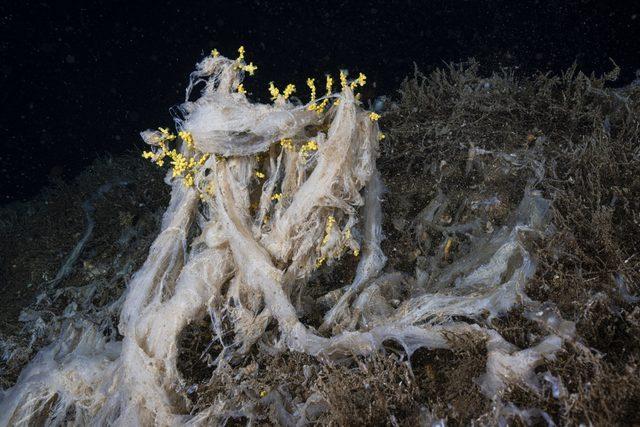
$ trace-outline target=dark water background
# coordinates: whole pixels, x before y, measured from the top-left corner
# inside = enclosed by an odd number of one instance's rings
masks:
[[[339,68],[365,72],[369,78],[368,97],[394,92],[404,76],[412,72],[414,62],[425,71],[447,62],[476,57],[487,71],[510,65],[527,74],[536,70],[560,72],[576,61],[582,71],[600,73],[613,69],[609,57],[622,67],[620,85],[632,81],[640,64],[640,6],[638,2],[586,1],[460,1],[448,0],[426,1],[343,2],[267,1],[11,1],[0,3],[0,203],[31,197],[53,177],[71,178],[99,155],[142,149],[137,133],[145,128],[171,124],[168,108],[182,101],[187,78],[195,63],[215,46],[226,56],[235,57],[238,45],[245,45],[247,59],[260,66],[255,76],[244,84],[255,99],[267,97],[266,84],[273,79],[279,87],[289,82],[296,83],[303,100],[308,97],[304,82],[307,75],[322,78],[326,72],[336,73]]]

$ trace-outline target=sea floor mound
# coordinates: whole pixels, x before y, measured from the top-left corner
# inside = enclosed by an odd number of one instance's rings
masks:
[[[131,308],[125,323],[117,319],[126,311],[127,285],[157,243],[161,210],[196,202],[182,189],[175,189],[170,203],[167,186],[149,184],[160,175],[126,156],[102,163],[73,184],[62,184],[31,203],[5,207],[0,214],[7,310],[3,314],[0,407],[14,410],[7,423],[79,423],[94,421],[152,420],[140,415],[152,407],[159,423],[391,425],[493,425],[503,422],[526,425],[638,424],[640,336],[640,148],[640,85],[613,88],[614,72],[600,78],[586,76],[573,68],[560,75],[517,76],[511,69],[483,76],[474,61],[407,78],[379,120],[386,137],[381,140],[377,169],[340,167],[363,182],[348,189],[362,196],[352,211],[339,203],[342,217],[324,207],[305,232],[323,237],[331,233],[326,220],[334,215],[340,232],[348,222],[363,252],[359,258],[345,251],[330,262],[317,262],[328,253],[300,249],[297,266],[310,266],[301,279],[282,282],[293,311],[278,315],[279,305],[250,283],[252,279],[232,272],[243,270],[233,254],[263,255],[250,240],[260,223],[243,232],[232,207],[252,203],[222,189],[210,208],[223,212],[221,222],[240,231],[244,239],[231,244],[231,256],[219,243],[197,252],[198,237],[211,225],[202,219],[183,223],[184,239],[175,239],[176,253],[194,253],[184,264],[217,257],[216,270],[195,270],[194,277],[224,275],[219,288],[196,310],[170,325],[148,324]],[[214,170],[220,183],[233,188],[254,170],[238,164]],[[138,379],[147,384],[137,388],[118,378],[118,370],[147,361],[155,366]],[[287,247],[256,239],[269,252],[277,271],[291,260]],[[168,273],[178,284],[159,291],[158,311],[180,288],[178,273]],[[130,407],[122,401],[147,390],[158,393]],[[367,243],[371,253],[388,259],[367,269]],[[226,140],[212,137],[208,145],[229,151]],[[273,171],[288,163],[273,152]],[[288,215],[284,206],[268,213],[273,219]],[[159,344],[164,336],[176,336],[168,349]],[[363,165],[376,155],[358,150]],[[264,143],[246,138],[244,150]],[[294,193],[305,177],[287,183]],[[155,373],[166,374],[172,381],[158,382]],[[111,377],[111,384],[98,374],[101,368]],[[384,238],[375,233],[378,223]]]

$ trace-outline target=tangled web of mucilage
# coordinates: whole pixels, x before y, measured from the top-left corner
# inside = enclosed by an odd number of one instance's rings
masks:
[[[222,349],[211,363],[215,375],[252,351],[298,351],[329,361],[377,352],[387,340],[397,341],[409,357],[417,348],[438,349],[451,348],[450,334],[470,334],[486,339],[488,354],[486,372],[479,380],[484,394],[493,397],[515,380],[537,389],[534,369],[543,357],[552,356],[573,333],[573,325],[560,318],[553,308],[528,299],[523,288],[536,269],[525,244],[531,238],[547,232],[549,203],[534,191],[527,191],[508,225],[476,239],[465,255],[447,265],[416,273],[415,279],[397,272],[382,272],[387,260],[380,246],[382,238],[381,181],[376,165],[379,143],[385,137],[378,129],[379,114],[364,110],[355,92],[367,82],[363,74],[350,81],[346,72],[340,72],[337,93],[331,76],[326,77],[324,96],[318,96],[314,78],[306,80],[312,97],[306,104],[292,99],[296,87],[289,84],[282,91],[270,83],[271,104],[251,103],[241,82],[246,74],[252,75],[258,67],[246,61],[242,46],[236,59],[228,59],[214,50],[192,72],[185,101],[175,114],[176,134],[167,128],[142,132],[142,137],[152,148],[142,155],[159,166],[172,165],[166,181],[172,188],[171,200],[145,263],[133,277],[124,296],[115,303],[119,313],[118,336],[104,334],[100,325],[109,321],[110,313],[97,311],[92,322],[77,318],[24,369],[16,386],[7,391],[0,406],[0,426],[38,419],[58,422],[73,413],[75,423],[111,423],[132,425],[222,422],[240,413],[250,416],[255,406],[233,407],[223,399],[196,413],[190,413],[177,363],[179,334],[187,325],[208,315],[211,319],[214,339]],[[349,285],[323,296],[329,307],[317,329],[299,320],[305,285],[320,266],[328,267],[344,255],[358,257],[355,277]],[[522,304],[531,318],[547,325],[548,335],[532,348],[521,350],[505,341],[496,331],[472,320],[496,316]],[[303,422],[315,419],[323,405],[314,394],[303,404],[278,406],[292,410],[285,417]],[[437,198],[420,216],[418,225],[428,226],[440,203]],[[204,84],[199,99],[189,101],[193,87]]]

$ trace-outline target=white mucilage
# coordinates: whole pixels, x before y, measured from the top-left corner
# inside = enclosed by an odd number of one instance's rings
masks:
[[[216,339],[223,346],[213,366],[247,353],[264,335],[270,323],[277,323],[279,349],[303,352],[327,360],[377,351],[385,340],[394,339],[410,354],[420,347],[449,348],[445,333],[471,333],[486,336],[489,353],[488,368],[481,385],[488,395],[497,393],[511,378],[532,382],[533,368],[544,357],[560,349],[563,337],[552,334],[534,348],[519,351],[484,326],[456,321],[457,317],[478,318],[483,314],[498,316],[518,304],[535,307],[524,293],[524,284],[536,269],[524,244],[529,235],[545,232],[548,203],[534,192],[527,193],[509,225],[476,242],[469,254],[442,270],[427,271],[434,289],[401,273],[381,274],[387,260],[380,247],[382,238],[381,179],[376,169],[379,139],[378,124],[356,99],[349,84],[327,96],[329,106],[321,112],[309,108],[310,104],[294,104],[280,95],[273,104],[252,103],[238,89],[244,74],[237,61],[213,55],[199,63],[187,91],[187,100],[180,108],[175,128],[193,136],[193,148],[182,142],[179,150],[184,156],[209,155],[193,173],[193,185],[185,185],[183,178],[166,176],[173,192],[158,235],[151,247],[147,260],[128,285],[120,313],[119,330],[122,340],[106,338],[91,322],[68,322],[65,330],[24,369],[16,385],[0,394],[0,426],[42,422],[46,424],[193,425],[224,421],[224,401],[196,414],[188,414],[185,397],[176,390],[182,379],[176,366],[179,333],[185,326],[210,314]],[[318,267],[338,257],[359,255],[355,280],[345,288],[325,316],[319,332],[301,322],[293,299]],[[407,299],[394,306],[385,297],[402,285],[411,288]],[[192,88],[201,81],[205,83],[200,99],[189,101]],[[145,131],[141,136],[152,145],[161,137],[157,131]],[[187,240],[195,221],[200,233],[192,241]],[[233,329],[233,342],[224,339],[227,324]],[[300,149],[312,139],[318,148]]]

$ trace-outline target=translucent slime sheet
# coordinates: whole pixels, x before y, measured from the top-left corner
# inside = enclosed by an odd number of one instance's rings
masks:
[[[179,110],[176,127],[193,135],[193,148],[183,143],[179,149],[184,155],[209,154],[190,187],[167,175],[173,193],[159,233],[151,248],[147,260],[128,285],[124,300],[116,305],[120,310],[119,337],[104,335],[95,323],[73,315],[65,324],[64,331],[24,369],[15,387],[0,393],[0,425],[57,424],[173,425],[222,423],[231,416],[252,416],[252,405],[237,411],[220,401],[204,411],[189,415],[186,398],[176,390],[184,383],[176,367],[178,335],[185,326],[209,314],[222,350],[212,362],[220,371],[253,348],[304,352],[330,364],[346,357],[379,351],[386,340],[396,340],[410,356],[417,348],[442,349],[451,346],[446,334],[476,334],[486,338],[488,353],[486,372],[479,380],[483,392],[500,406],[499,392],[514,381],[536,390],[540,387],[533,368],[560,349],[564,340],[573,338],[573,325],[560,319],[552,308],[529,300],[523,290],[536,268],[527,248],[529,240],[549,232],[548,202],[534,191],[527,191],[507,225],[490,233],[476,233],[479,223],[458,225],[456,231],[474,235],[465,254],[443,269],[432,263],[411,277],[397,272],[382,272],[387,260],[381,249],[381,180],[376,168],[379,128],[355,98],[349,85],[331,96],[331,106],[321,113],[279,97],[272,105],[253,103],[237,90],[243,76],[237,62],[218,56],[204,59],[193,73],[186,100]],[[350,253],[360,254],[355,278],[335,299],[318,331],[300,322],[294,297],[318,267]],[[486,328],[484,320],[503,314],[520,305],[549,333],[533,348],[519,349],[506,342],[496,331]],[[279,414],[291,424],[305,424],[323,407],[320,396],[314,395],[295,412]],[[416,219],[417,226],[427,226],[444,200],[440,195]],[[204,81],[202,96],[189,102],[191,88]],[[156,144],[160,133],[148,130],[141,135],[148,143]],[[317,142],[317,150],[305,151],[298,149],[311,138]],[[186,239],[195,221],[200,233],[191,243]],[[266,338],[269,325],[278,325],[275,340]],[[114,305],[97,314],[108,318]],[[518,410],[505,404],[505,414]],[[264,179],[257,179],[256,170],[264,171]],[[292,140],[289,148],[280,141]]]

